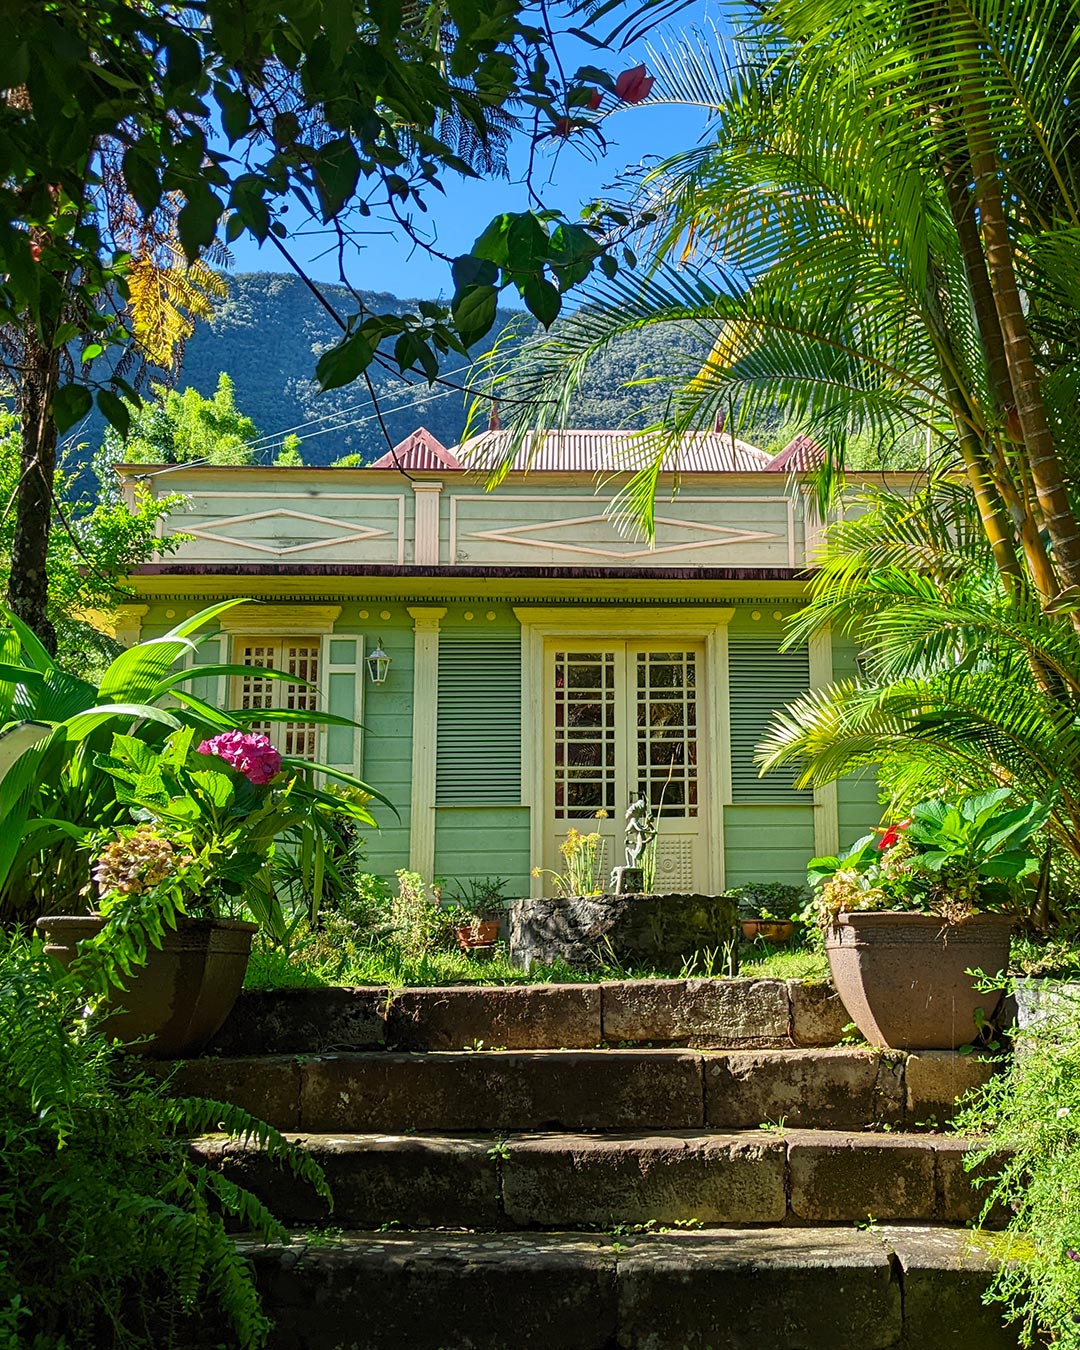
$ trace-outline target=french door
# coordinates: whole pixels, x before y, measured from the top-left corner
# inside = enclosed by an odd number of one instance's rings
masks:
[[[563,871],[559,847],[571,827],[585,833],[599,832],[605,840],[606,868],[624,863],[624,819],[629,801],[643,790],[659,820],[655,889],[660,892],[691,892],[706,887],[707,859],[702,804],[705,792],[699,711],[704,653],[702,645],[640,640],[589,642],[576,639],[548,641],[545,648],[545,759],[546,869]]]

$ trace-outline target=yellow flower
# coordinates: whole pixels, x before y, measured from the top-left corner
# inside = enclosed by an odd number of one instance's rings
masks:
[[[594,818],[601,819],[607,819],[609,814],[607,810],[602,807],[596,811]]]

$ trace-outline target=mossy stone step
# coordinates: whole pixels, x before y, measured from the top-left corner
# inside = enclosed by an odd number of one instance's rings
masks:
[[[256,1149],[213,1137],[196,1141],[198,1155],[262,1197],[286,1224],[332,1223],[357,1229],[395,1222],[407,1228],[514,1229],[618,1228],[627,1225],[819,1224],[882,1221],[961,1223],[974,1219],[982,1206],[962,1165],[966,1142],[958,1137],[900,1133],[876,1134],[790,1130],[781,1134],[759,1130],[724,1133],[512,1134],[496,1140],[483,1135],[302,1135],[293,1137],[324,1169],[335,1199],[332,1215],[309,1187],[295,1180]]]
[[[602,984],[543,984],[516,986],[455,986],[393,990],[383,987],[245,991],[210,1049],[221,1054],[319,1053],[368,1050],[449,1050],[470,1048],[479,1042],[508,1049],[582,1049],[631,1044],[780,1048],[837,1044],[848,1019],[831,985],[779,980],[731,979],[609,981]]]
[[[335,1240],[273,1248],[244,1243],[276,1325],[269,1350],[615,1350],[957,1350],[1016,1350],[1017,1336],[1001,1328],[999,1310],[980,1301],[989,1276],[990,1251],[963,1232],[933,1227],[880,1227],[872,1229],[742,1229],[614,1239],[573,1234],[347,1233]]]
[[[824,1049],[697,1052],[683,1049],[402,1053],[385,1051],[321,1056],[202,1057],[176,1066],[159,1062],[155,1071],[169,1075],[178,1091],[232,1102],[286,1131],[354,1133],[555,1130],[611,1130],[752,1129],[767,1121],[790,1128],[854,1130],[940,1124],[950,1115],[958,1095],[990,1077],[994,1062],[948,1052],[901,1054],[828,1047]]]

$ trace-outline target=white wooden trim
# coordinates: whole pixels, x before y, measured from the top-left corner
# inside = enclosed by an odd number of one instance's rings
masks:
[[[435,858],[435,803],[438,706],[438,656],[440,623],[446,613],[446,607],[407,607],[414,622],[412,764],[411,777],[409,867],[429,882],[433,877]]]
[[[706,743],[715,772],[711,774],[705,814],[709,852],[709,884],[715,894],[722,894],[725,888],[726,866],[726,853],[724,841],[724,808],[731,802],[730,705],[728,648],[728,627],[726,623],[716,627],[706,638],[706,686],[708,697],[703,702],[707,730]]]
[[[723,810],[731,795],[728,714],[727,629],[735,613],[734,607],[656,608],[644,606],[565,607],[519,606],[513,610],[521,625],[523,708],[533,713],[522,720],[522,778],[526,804],[530,809],[530,869],[545,865],[546,787],[544,770],[547,728],[544,707],[545,639],[567,636],[626,641],[679,638],[705,641],[706,698],[698,702],[705,729],[704,751],[708,756],[704,818],[708,856],[706,883],[716,894],[723,891],[725,867]],[[536,879],[531,889],[534,895],[542,895],[542,879]]]
[[[341,612],[341,605],[287,605],[271,604],[241,604],[223,612],[219,617],[218,622],[222,630],[233,636],[276,637],[312,636],[330,634]]]
[[[543,715],[537,716],[535,710],[543,707],[543,679],[544,639],[529,624],[521,623],[521,670],[522,692],[521,748],[522,758],[522,802],[530,811],[530,869],[541,866],[544,855],[545,829],[544,739]],[[535,898],[543,895],[543,878],[532,878],[530,891]]]
[[[683,498],[687,505],[756,503],[783,504],[785,508],[790,557],[795,546],[790,495],[720,495],[710,494]],[[461,502],[491,502],[491,495],[454,492],[450,498],[449,525],[449,560],[451,564],[458,562],[459,528],[458,507]],[[524,494],[514,493],[513,502],[539,502],[551,505],[574,502],[596,504],[597,495],[561,494]],[[534,530],[565,526],[576,522],[566,518],[554,517],[548,521],[522,527],[513,527],[519,530]],[[675,551],[686,546],[669,545],[656,549],[642,549],[641,557],[656,552]],[[779,534],[749,533],[749,542],[780,538]],[[607,514],[580,517],[579,523],[611,519]],[[487,537],[485,531],[464,533],[463,539]],[[710,528],[706,522],[677,522],[695,527]],[[604,556],[623,557],[630,555],[605,552]],[[745,538],[732,542],[748,542]],[[506,541],[512,543],[520,541],[511,539]],[[602,552],[583,549],[579,551]]]
[[[839,849],[838,783],[834,780],[828,783],[814,786],[814,832],[815,848],[818,855],[836,855]],[[811,635],[808,646],[810,685],[813,690],[827,687],[833,681],[832,640],[830,630],[826,627]]]
[[[439,497],[443,486],[440,482],[413,482],[412,489],[415,495],[414,508],[414,564],[419,565],[439,565],[440,559]]]

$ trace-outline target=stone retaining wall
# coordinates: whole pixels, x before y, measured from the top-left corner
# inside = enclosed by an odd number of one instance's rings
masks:
[[[709,1048],[791,1048],[835,1045],[842,1039],[848,1018],[831,985],[764,979],[627,980],[602,983],[400,989],[374,987],[246,991],[210,1047],[211,1055],[306,1054],[367,1050],[456,1050],[477,1046],[512,1050],[575,1049],[645,1044]]]

